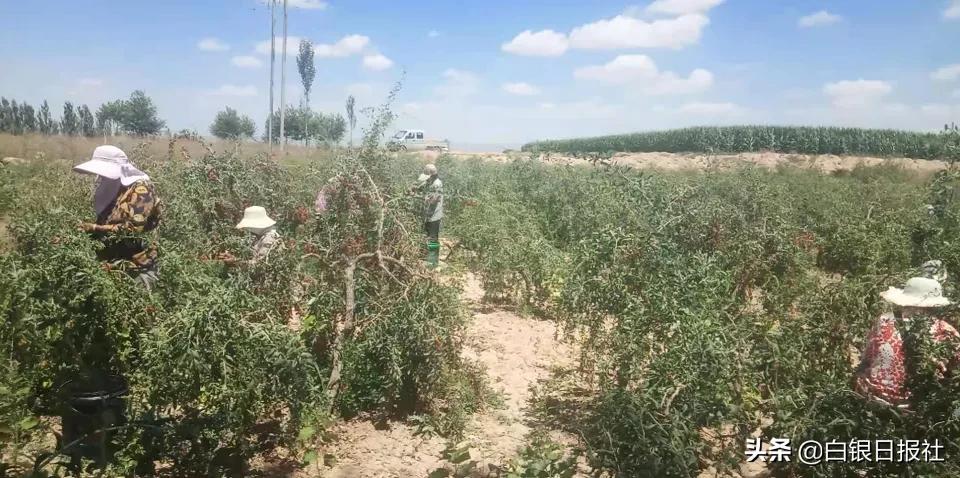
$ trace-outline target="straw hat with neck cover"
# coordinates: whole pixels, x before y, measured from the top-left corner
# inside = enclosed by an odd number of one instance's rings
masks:
[[[426,182],[430,178],[438,174],[437,167],[433,164],[426,164],[424,167],[423,172],[418,178],[419,183]]]
[[[94,196],[94,207],[99,216],[114,203],[121,189],[141,180],[150,180],[149,176],[131,163],[124,152],[115,146],[104,145],[97,147],[94,151],[91,159],[73,168],[75,172],[94,175],[98,177],[98,181]]]

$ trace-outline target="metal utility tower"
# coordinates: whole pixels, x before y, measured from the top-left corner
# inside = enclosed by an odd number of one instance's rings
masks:
[[[274,97],[274,85],[275,51],[275,12],[274,14],[276,0],[270,0],[271,31],[270,50],[270,70],[269,93],[268,135],[269,151],[272,152],[273,142],[273,127]]]
[[[288,1],[284,0],[283,5],[283,42],[282,46],[280,99],[281,103],[280,126],[280,143],[281,153],[285,150],[286,141],[285,130],[285,88],[286,84],[285,79],[285,67],[287,55],[287,5]]]

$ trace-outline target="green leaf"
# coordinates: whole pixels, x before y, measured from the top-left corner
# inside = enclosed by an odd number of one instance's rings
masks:
[[[34,417],[27,417],[22,420],[18,423],[18,427],[23,430],[29,430],[35,427],[39,424],[39,420]]]
[[[316,451],[312,450],[306,453],[305,454],[303,460],[306,465],[310,465],[314,464],[317,460],[318,459],[318,455]]]
[[[474,461],[470,461],[465,464],[461,465],[457,468],[456,475],[454,475],[458,478],[466,478],[470,476],[474,470],[477,464],[478,463]]]
[[[432,472],[428,475],[428,478],[446,478],[450,476],[450,472],[446,469],[442,468],[438,468]]]
[[[455,464],[459,464],[465,462],[471,458],[469,450],[458,450],[452,453],[448,461]]]
[[[311,439],[315,435],[316,431],[314,427],[310,426],[306,426],[301,428],[298,435],[298,441],[305,442]]]

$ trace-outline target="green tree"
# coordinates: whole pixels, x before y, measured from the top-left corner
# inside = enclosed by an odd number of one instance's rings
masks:
[[[34,109],[31,105],[24,103],[20,107],[20,118],[23,129],[23,133],[33,133],[37,131],[36,119]]]
[[[255,133],[255,125],[253,120],[247,116],[238,114],[233,108],[226,107],[225,110],[218,112],[210,128],[211,133],[215,136],[222,139],[236,139],[253,137]]]
[[[96,122],[98,131],[102,134],[112,136],[117,134],[121,125],[121,121],[123,110],[123,100],[117,100],[101,104],[96,114]]]
[[[304,107],[295,108],[288,106],[285,121],[285,136],[289,139],[305,142],[311,140],[321,141],[329,144],[339,142],[343,137],[346,131],[346,121],[341,114],[325,114],[311,111]],[[274,141],[279,140],[279,112],[274,112],[272,118],[274,122]],[[263,141],[267,141],[266,134]],[[269,119],[265,124],[269,125]]]
[[[47,101],[45,99],[36,115],[37,132],[47,135],[54,133],[54,121],[51,115],[49,106]]]
[[[158,118],[156,107],[151,99],[141,90],[136,90],[131,95],[129,99],[119,103],[120,114],[119,115],[119,121],[123,131],[130,134],[139,136],[154,135],[159,133],[165,127],[165,122]]]
[[[70,136],[76,135],[78,132],[79,121],[72,103],[68,101],[64,103],[63,115],[60,122],[62,134]]]
[[[355,109],[355,99],[353,95],[349,95],[346,101],[346,106],[347,118],[349,123],[350,135],[350,147],[354,146],[353,145],[353,134],[356,122]]]
[[[312,125],[315,125],[317,133],[313,136],[320,141],[324,141],[325,143],[332,144],[340,142],[346,133],[346,120],[339,114],[321,115],[316,116]],[[312,130],[315,126],[311,126]]]
[[[23,132],[23,127],[20,108],[15,100],[11,100],[10,106],[11,124],[10,132],[13,134],[18,135]]]
[[[91,111],[87,105],[82,105],[78,110],[79,122],[80,124],[79,133],[86,137],[94,137],[97,133],[96,123]]]
[[[308,40],[304,39],[300,41],[299,49],[299,53],[297,57],[297,64],[304,90],[304,103],[307,110],[309,110],[310,100],[310,93],[316,72],[315,67],[313,44]],[[309,123],[305,123],[307,129],[304,135],[309,141]]]
[[[12,114],[10,110],[10,106],[9,101],[5,98],[0,98],[0,132],[10,132],[12,128]]]

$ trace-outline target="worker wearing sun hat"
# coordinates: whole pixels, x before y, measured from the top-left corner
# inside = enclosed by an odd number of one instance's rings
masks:
[[[865,342],[866,346],[855,374],[855,389],[866,397],[875,402],[903,409],[909,409],[910,392],[907,388],[907,374],[911,372],[907,369],[905,343],[900,329],[909,330],[898,326],[916,320],[930,320],[930,333],[933,340],[939,342],[954,341],[954,356],[950,363],[938,362],[937,366],[941,375],[960,358],[960,349],[957,345],[960,335],[954,327],[936,316],[939,309],[951,305],[951,301],[943,295],[941,285],[937,280],[925,277],[915,277],[908,280],[903,288],[891,287],[879,295],[893,306],[893,311],[881,315],[868,334]]]
[[[244,262],[252,265],[266,259],[272,251],[281,243],[279,234],[275,229],[276,222],[269,217],[265,209],[260,206],[252,206],[245,209],[243,218],[235,227],[249,232],[256,238],[252,246],[253,252],[253,258],[248,261],[239,261],[228,252],[221,254],[221,260],[227,263],[233,263]]]
[[[97,252],[98,259],[104,262],[107,268],[123,270],[149,292],[157,281],[157,251],[155,231],[160,220],[160,203],[150,177],[131,163],[123,151],[115,146],[105,145],[95,148],[90,159],[74,167],[73,172],[97,177],[93,197],[93,205],[96,216],[95,222],[80,222],[79,227],[104,245]],[[95,433],[102,433],[104,425],[125,422],[126,407],[120,397],[126,393],[126,379],[107,370],[92,367],[70,385],[82,389],[89,387],[107,392],[102,400],[98,420],[91,420],[89,415],[82,417],[76,413],[65,413],[61,415],[62,437],[65,443],[76,443]],[[80,460],[86,449],[76,447],[70,454],[74,460]],[[107,453],[101,442],[98,458],[102,460]],[[81,356],[80,363],[87,359]]]
[[[94,223],[85,222],[80,224],[81,229],[92,234],[95,238],[103,242],[105,247],[98,253],[99,258],[112,266],[123,268],[149,290],[157,281],[157,251],[155,234],[151,234],[158,225],[160,217],[160,203],[150,177],[131,163],[123,151],[115,146],[105,145],[95,149],[90,160],[73,167],[74,172],[97,176],[97,182],[93,197],[93,204],[97,217]]]
[[[424,231],[427,237],[427,248],[428,252],[427,261],[431,267],[435,267],[439,260],[439,234],[441,221],[443,217],[443,201],[442,182],[439,178],[437,167],[433,164],[425,164],[422,174],[418,178],[418,182],[415,188],[423,194],[423,211]]]

